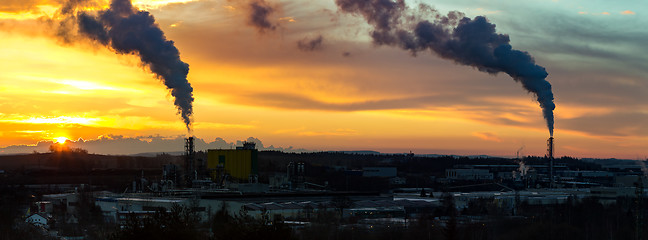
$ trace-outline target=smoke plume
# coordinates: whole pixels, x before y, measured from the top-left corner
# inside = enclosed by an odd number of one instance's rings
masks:
[[[155,22],[154,17],[145,11],[140,11],[134,8],[129,0],[112,0],[110,8],[96,13],[90,12],[78,12],[76,16],[79,33],[105,46],[109,47],[114,51],[121,54],[131,54],[138,55],[143,63],[147,65],[151,70],[165,85],[170,91],[171,95],[175,98],[174,103],[188,130],[191,131],[193,109],[192,104],[194,100],[192,93],[193,89],[187,79],[189,68],[188,64],[180,60],[179,52],[173,41],[167,40],[163,32]]]
[[[323,35],[318,35],[318,36],[312,39],[305,38],[297,42],[297,46],[299,50],[304,51],[313,51],[318,50],[322,48],[323,39]]]
[[[537,65],[531,55],[526,52],[512,49],[508,35],[496,33],[495,26],[482,16],[478,16],[472,19],[465,17],[463,13],[453,11],[444,16],[429,6],[422,4],[414,11],[408,8],[403,0],[336,0],[336,4],[341,12],[360,15],[373,27],[371,34],[374,44],[395,46],[408,51],[415,55],[421,51],[429,50],[441,57],[463,65],[472,66],[480,71],[495,74],[503,72],[512,77],[515,81],[520,82],[526,90],[535,94],[547,123],[550,133],[553,137],[554,121],[553,111],[555,107],[551,84],[545,80],[548,75],[544,67]]]

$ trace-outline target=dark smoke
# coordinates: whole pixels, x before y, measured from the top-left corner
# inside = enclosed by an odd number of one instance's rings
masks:
[[[269,20],[270,15],[276,10],[263,0],[252,0],[248,6],[250,11],[249,15],[248,24],[258,29],[259,33],[263,33],[267,30],[274,31],[277,26]]]
[[[301,40],[297,42],[297,46],[299,50],[306,51],[313,51],[318,50],[322,48],[323,39],[323,35],[320,35],[313,39],[308,39],[306,38]]]
[[[371,36],[375,44],[382,45],[397,46],[414,54],[428,49],[443,58],[452,60],[457,63],[474,67],[481,71],[493,74],[504,72],[523,85],[526,90],[535,94],[542,109],[551,135],[553,135],[554,123],[553,111],[555,107],[551,84],[545,80],[548,75],[544,67],[537,65],[531,55],[526,52],[512,49],[508,35],[496,33],[495,24],[489,23],[485,17],[479,16],[472,19],[465,17],[461,12],[450,12],[446,16],[440,15],[437,11],[426,5],[421,4],[416,12],[408,10],[403,0],[335,0],[341,12],[362,15],[369,24],[373,26]]]
[[[192,117],[193,89],[187,79],[189,68],[188,64],[180,60],[179,52],[173,41],[167,40],[163,32],[155,22],[154,18],[148,12],[135,9],[129,0],[112,0],[109,9],[101,11],[96,14],[86,12],[79,12],[76,17],[80,34],[92,39],[101,44],[109,47],[117,53],[138,55],[143,63],[149,66],[151,70],[165,85],[170,90],[171,94],[175,99],[174,103],[186,126],[188,131],[191,131]]]

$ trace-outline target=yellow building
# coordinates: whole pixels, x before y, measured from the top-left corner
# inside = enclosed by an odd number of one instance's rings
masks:
[[[247,180],[251,174],[258,175],[258,151],[255,149],[221,149],[217,150],[208,150],[207,157],[207,169],[217,169],[220,164],[225,172],[232,177],[241,180]]]

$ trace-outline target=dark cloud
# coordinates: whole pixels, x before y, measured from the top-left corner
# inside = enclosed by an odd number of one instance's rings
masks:
[[[61,6],[59,10],[59,14],[66,15],[72,14],[80,7],[87,7],[92,6],[97,7],[97,4],[95,0],[62,0]]]
[[[264,0],[251,0],[247,6],[249,11],[248,20],[248,24],[256,28],[261,33],[268,31],[273,31],[277,28],[278,24],[271,20],[270,18],[273,14],[275,12],[275,8],[273,7]]]
[[[324,39],[322,35],[318,35],[317,37],[311,39],[307,38],[298,41],[297,44],[298,49],[302,51],[314,51],[323,49],[322,44]]]

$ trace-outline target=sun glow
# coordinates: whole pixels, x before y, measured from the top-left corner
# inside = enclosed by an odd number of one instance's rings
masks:
[[[59,137],[55,138],[55,139],[57,143],[64,144],[67,140],[67,138],[65,137]]]

